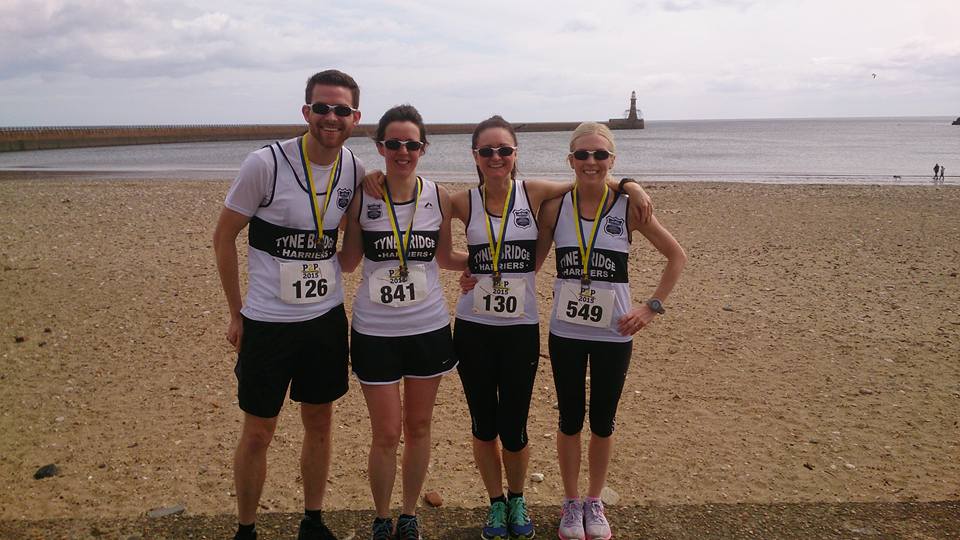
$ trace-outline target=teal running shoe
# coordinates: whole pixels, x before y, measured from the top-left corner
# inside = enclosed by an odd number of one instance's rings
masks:
[[[507,517],[507,506],[504,502],[498,501],[491,504],[489,509],[487,521],[481,532],[481,540],[508,540]]]
[[[529,540],[534,538],[535,534],[535,528],[528,514],[524,497],[521,496],[512,498],[508,502],[508,527],[511,540]]]

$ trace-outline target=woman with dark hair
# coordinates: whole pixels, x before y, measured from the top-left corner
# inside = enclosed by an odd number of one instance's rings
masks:
[[[571,193],[545,202],[539,220],[540,227],[537,248],[537,268],[543,263],[551,246],[555,243],[557,274],[550,327],[549,350],[559,406],[559,426],[557,436],[558,459],[565,497],[558,534],[561,539],[607,540],[612,536],[599,496],[605,483],[612,447],[615,415],[631,357],[633,335],[665,311],[662,305],[679,278],[686,261],[684,250],[674,238],[654,217],[644,223],[632,219],[623,197],[609,193],[608,185],[616,151],[612,133],[603,124],[583,123],[571,135],[568,162],[575,173],[576,183]],[[631,231],[638,231],[668,260],[658,285],[646,302],[632,308],[628,276]],[[578,488],[581,459],[581,433],[585,415],[585,382],[588,363],[590,371],[589,419],[591,433],[588,452],[589,478],[587,497],[581,501]]]
[[[352,368],[361,385],[371,421],[372,439],[368,462],[368,474],[377,515],[373,524],[372,539],[420,539],[416,507],[429,465],[431,443],[430,430],[434,403],[442,375],[455,368],[448,309],[438,277],[439,268],[462,270],[466,267],[466,253],[452,251],[448,213],[441,212],[451,204],[445,189],[416,175],[416,167],[428,144],[422,117],[412,105],[401,105],[388,110],[379,121],[376,137],[377,151],[384,157],[386,173],[381,198],[355,197],[351,203],[340,261],[344,271],[352,271],[363,258],[363,276],[352,307],[351,350]],[[402,434],[404,442],[402,457],[402,507],[395,531],[390,516],[390,501],[396,474],[396,453]],[[399,381],[404,381],[402,398]]]

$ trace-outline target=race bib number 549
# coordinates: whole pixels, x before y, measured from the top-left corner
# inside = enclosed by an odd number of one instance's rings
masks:
[[[557,299],[557,319],[563,321],[574,324],[603,328],[609,328],[613,316],[615,292],[611,290],[598,289],[591,287],[583,289],[579,283],[565,283],[561,284],[560,293]]]
[[[337,285],[335,266],[328,260],[318,260],[314,261],[280,261],[280,297],[283,302],[290,304],[302,304],[315,303],[324,299]]]

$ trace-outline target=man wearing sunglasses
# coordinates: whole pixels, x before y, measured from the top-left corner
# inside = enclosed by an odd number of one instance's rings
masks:
[[[251,153],[242,164],[226,198],[213,237],[219,274],[231,317],[225,336],[237,352],[238,403],[245,416],[234,460],[234,475],[238,508],[237,540],[256,539],[255,517],[266,474],[266,456],[288,388],[291,400],[299,402],[304,435],[301,457],[305,512],[299,528],[298,540],[324,540],[336,538],[322,521],[321,510],[330,464],[332,403],[347,392],[348,352],[341,271],[336,252],[338,227],[364,173],[363,165],[344,144],[360,120],[358,86],[351,76],[333,69],[314,74],[307,82],[302,113],[308,129],[304,136],[278,142]],[[248,287],[246,298],[241,298],[236,237],[249,224]]]

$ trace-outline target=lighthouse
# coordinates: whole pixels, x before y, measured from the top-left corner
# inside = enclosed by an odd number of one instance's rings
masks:
[[[644,129],[644,120],[636,105],[636,92],[632,90],[630,98],[630,105],[629,109],[626,113],[625,118],[611,118],[608,122],[609,129]]]

